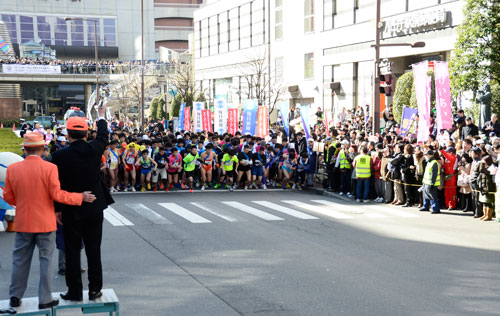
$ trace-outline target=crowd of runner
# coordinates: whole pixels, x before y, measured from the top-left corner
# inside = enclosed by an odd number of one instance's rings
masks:
[[[205,190],[224,189],[232,191],[238,188],[249,190],[275,188],[297,190],[318,185],[360,202],[371,200],[380,203],[389,203],[404,207],[417,206],[425,210],[422,187],[431,177],[438,190],[440,208],[469,212],[485,220],[490,220],[495,206],[496,186],[500,184],[499,162],[500,158],[500,123],[495,115],[480,128],[473,124],[472,118],[465,118],[463,111],[458,111],[454,118],[455,124],[451,130],[437,131],[434,125],[430,128],[428,142],[419,145],[413,131],[405,137],[400,136],[399,125],[395,123],[390,107],[384,112],[385,128],[383,134],[373,136],[369,134],[363,109],[359,108],[353,111],[339,113],[327,131],[323,123],[323,113],[318,109],[318,122],[311,129],[309,139],[299,125],[291,126],[288,135],[279,123],[273,125],[268,136],[259,137],[237,133],[233,135],[204,132],[175,131],[165,128],[165,122],[150,120],[143,131],[132,128],[116,120],[110,122],[110,143],[102,158],[101,170],[110,191],[136,191]],[[48,161],[52,153],[68,145],[63,128],[57,128],[54,132],[42,130],[48,141],[45,156]],[[426,164],[437,162],[439,173],[435,175],[427,174]],[[90,138],[95,137],[95,132],[91,132]]]

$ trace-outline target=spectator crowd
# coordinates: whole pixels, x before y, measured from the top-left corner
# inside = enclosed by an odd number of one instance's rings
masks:
[[[249,135],[205,132],[176,131],[164,121],[149,120],[148,125],[141,129],[117,120],[109,122],[110,142],[102,157],[101,172],[110,191],[134,191],[207,190],[224,189],[232,191],[238,188],[249,190],[275,188],[286,190],[300,190],[318,185],[359,202],[371,202],[391,204],[403,207],[417,206],[419,210],[439,213],[442,209],[470,213],[473,217],[488,221],[498,214],[500,195],[496,189],[500,184],[499,164],[500,160],[500,122],[495,114],[480,128],[461,109],[455,115],[453,129],[438,131],[433,120],[426,143],[417,143],[414,127],[404,138],[400,134],[400,126],[395,122],[391,106],[384,111],[385,128],[381,134],[372,135],[364,107],[359,107],[352,111],[341,110],[327,129],[321,109],[316,112],[317,121],[308,133],[300,128],[301,124],[291,124],[288,135],[279,121],[272,126],[267,137]],[[48,161],[54,152],[68,145],[63,127],[40,132],[45,134],[47,144],[44,156]],[[289,118],[297,118],[292,108]],[[88,139],[95,137],[96,132],[92,131]]]

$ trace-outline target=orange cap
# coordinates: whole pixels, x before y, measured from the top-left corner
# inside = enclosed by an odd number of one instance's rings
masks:
[[[24,141],[21,145],[25,147],[38,147],[45,146],[45,142],[43,138],[43,135],[37,132],[29,132],[31,133],[26,133],[24,136]]]
[[[88,130],[88,126],[85,118],[81,117],[77,117],[76,116],[68,118],[68,119],[66,123],[66,128],[69,130],[83,131],[87,131]]]

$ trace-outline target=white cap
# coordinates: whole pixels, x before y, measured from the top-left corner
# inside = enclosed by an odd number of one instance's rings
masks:
[[[177,135],[177,139],[182,139],[183,138],[182,135]]]
[[[66,128],[62,130],[61,133],[63,135],[68,135],[67,129]]]
[[[149,140],[149,137],[147,135],[143,135],[142,139],[145,140]]]
[[[59,136],[57,139],[57,141],[64,142],[68,141],[67,140],[65,136]]]
[[[484,144],[484,141],[481,139],[480,139],[476,141],[476,144]]]
[[[344,140],[340,143],[343,144],[348,145],[349,143],[349,141],[348,140]]]
[[[265,142],[268,143],[272,140],[271,136],[267,135],[265,138]]]
[[[306,141],[310,142],[314,142],[314,139],[312,138],[310,138]]]

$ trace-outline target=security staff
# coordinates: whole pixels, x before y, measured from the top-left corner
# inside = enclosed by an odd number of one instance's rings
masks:
[[[363,145],[360,150],[361,152],[354,160],[353,164],[355,168],[356,176],[357,183],[356,184],[357,188],[356,193],[357,202],[368,202],[368,198],[370,183],[372,165],[371,162],[371,158],[368,154],[368,149]],[[360,194],[363,190],[363,195]]]
[[[430,205],[432,208],[432,214],[436,214],[440,213],[440,209],[438,197],[438,188],[441,183],[441,179],[440,164],[435,160],[434,155],[434,151],[430,150],[426,153],[427,164],[424,172],[423,185],[420,190],[423,194],[423,207],[418,210],[421,211],[428,211]]]
[[[65,277],[68,288],[68,292],[60,296],[65,300],[81,301],[83,297],[83,289],[81,275],[80,253],[82,240],[84,244],[88,263],[89,299],[94,300],[102,295],[101,291],[103,283],[102,274],[101,255],[100,251],[102,236],[103,210],[114,201],[105,187],[100,171],[101,158],[108,144],[108,135],[107,122],[103,119],[99,119],[97,123],[97,134],[95,140],[87,143],[88,127],[85,118],[75,117],[70,117],[67,122],[69,146],[54,153],[52,162],[57,165],[62,189],[72,191],[90,191],[98,198],[92,203],[85,203],[79,207],[58,205],[56,210],[60,212],[58,218],[63,224],[64,232],[66,263]],[[101,107],[98,115],[103,116],[106,108]]]

